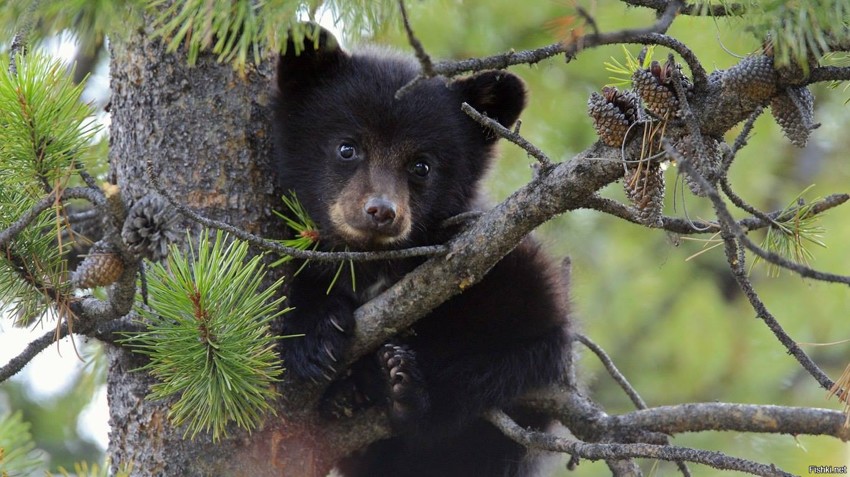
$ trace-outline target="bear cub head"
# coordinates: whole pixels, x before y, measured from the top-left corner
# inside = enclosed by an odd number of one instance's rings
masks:
[[[343,50],[329,31],[308,24],[309,35],[298,55],[291,39],[279,60],[277,73],[278,95],[276,106],[276,186],[282,193],[294,192],[318,228],[322,248],[345,246],[352,250],[376,250],[429,244],[442,240],[435,231],[443,220],[474,208],[478,184],[492,158],[497,137],[460,111],[464,102],[509,128],[516,121],[526,102],[525,86],[517,76],[503,71],[486,71],[453,81],[439,76],[421,81],[397,99],[396,92],[415,78],[421,69],[415,59],[387,50],[370,48],[352,54]]]

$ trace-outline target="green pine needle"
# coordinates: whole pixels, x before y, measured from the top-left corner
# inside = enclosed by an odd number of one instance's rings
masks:
[[[31,472],[33,473],[42,466],[42,460],[32,455],[35,447],[30,431],[30,423],[23,421],[21,410],[0,416],[0,473],[5,476],[26,475]]]
[[[70,293],[67,279],[67,264],[55,240],[59,228],[65,226],[55,209],[51,208],[38,216],[36,220],[15,237],[5,248],[0,248],[0,310],[13,316],[17,324],[26,325],[52,308],[52,301],[46,298],[40,286],[49,286],[62,294]],[[0,229],[5,229],[19,218],[34,202],[26,193],[6,183],[0,175]]]
[[[801,1],[777,0],[755,1],[743,2],[746,14],[742,16],[723,17],[725,21],[742,26],[760,40],[771,39],[776,66],[796,64],[808,72],[809,61],[823,56],[829,49],[829,43],[839,44],[848,40],[848,19],[850,19],[850,3],[845,0],[815,0]],[[734,2],[721,1],[720,4],[727,5]]]
[[[785,215],[794,209],[794,213],[786,220],[781,222],[775,221],[768,228],[764,240],[761,245],[764,249],[801,264],[807,265],[814,257],[809,246],[813,244],[824,248],[827,246],[820,240],[826,230],[818,223],[820,214],[813,214],[812,209],[817,201],[806,204],[802,204],[802,196],[814,186],[810,186],[798,195],[784,210],[779,216]],[[783,268],[771,263],[768,267],[768,275],[774,277],[778,276]],[[756,257],[753,262],[753,267],[759,261],[760,257]]]
[[[92,140],[98,129],[92,115],[92,107],[79,101],[85,84],[75,85],[68,74],[66,66],[34,49],[29,54],[17,57],[17,75],[10,73],[7,68],[0,68],[0,153],[4,166],[0,172],[0,229],[5,229],[46,194],[45,189],[59,189],[68,184],[78,162],[92,147]],[[67,292],[67,272],[58,238],[66,225],[61,210],[54,207],[41,214],[36,221],[19,234],[0,255],[0,302],[4,303],[5,310],[16,315],[19,323],[26,323],[50,309],[41,289],[48,287],[62,294]],[[7,64],[8,58],[0,56],[0,63]]]
[[[110,472],[109,471],[110,467],[108,459],[102,467],[95,463],[91,465],[85,462],[79,462],[74,464],[73,468],[73,472],[70,472],[63,467],[59,466],[59,474],[63,477],[110,477]],[[117,473],[113,474],[116,477],[130,477],[131,473],[131,466],[119,466]],[[51,476],[54,474],[47,474]]]
[[[316,250],[319,245],[319,232],[316,225],[298,199],[294,191],[290,191],[289,196],[283,195],[282,199],[290,214],[285,214],[274,210],[275,214],[284,220],[288,227],[295,232],[295,238],[280,240],[281,244],[301,250]],[[341,261],[326,291],[328,295],[337,282],[342,272],[345,262]],[[355,269],[353,261],[349,260],[352,289],[356,291]],[[291,260],[293,256],[285,255],[270,266],[278,266]],[[305,260],[293,275],[297,276],[307,265],[310,260]]]
[[[275,351],[276,337],[269,332],[270,321],[288,310],[282,308],[283,298],[273,298],[281,280],[261,291],[259,287],[265,272],[259,255],[247,260],[248,243],[231,239],[219,231],[213,243],[203,234],[196,252],[191,246],[187,257],[176,246],[172,246],[166,264],[154,264],[148,274],[149,307],[137,306],[148,329],[125,340],[135,351],[149,356],[151,361],[144,368],[160,381],[151,388],[151,399],[161,399],[178,396],[168,414],[175,426],[186,425],[184,436],[195,437],[200,431],[211,432],[215,441],[227,435],[227,424],[232,421],[250,431],[258,426],[266,413],[275,411],[270,404],[276,396],[274,384],[281,372],[279,357]]]
[[[621,45],[625,56],[625,65],[612,56],[610,62],[604,62],[605,69],[614,75],[608,78],[613,81],[608,86],[632,87],[632,74],[639,69],[643,69],[648,68],[651,63],[655,45],[650,45],[647,49],[644,60],[642,63],[627,49],[625,45]]]
[[[319,14],[327,13],[332,16],[334,22],[344,24],[353,32],[375,31],[388,24],[396,24],[397,4],[391,0],[349,0],[344,2],[316,0],[297,2],[290,0],[268,0],[261,2],[250,0],[189,0],[167,4],[166,0],[153,0],[148,3],[149,11],[155,14],[154,28],[156,34],[167,40],[169,51],[175,51],[182,47],[187,48],[189,64],[195,64],[201,51],[209,51],[216,55],[218,61],[230,63],[242,71],[250,60],[257,63],[261,60],[261,52],[269,49],[278,50],[284,47],[280,42],[290,32],[297,48],[301,48],[304,41],[311,41],[303,21],[317,21]]]
[[[74,84],[65,64],[35,50],[24,56],[17,56],[17,75],[11,74],[7,68],[0,68],[0,152],[4,162],[4,175],[14,178],[19,187],[30,191],[42,189],[44,185],[54,188],[66,183],[81,152],[88,147],[99,128],[94,119],[92,106],[79,101],[85,84]],[[0,63],[8,65],[8,58],[2,57]]]

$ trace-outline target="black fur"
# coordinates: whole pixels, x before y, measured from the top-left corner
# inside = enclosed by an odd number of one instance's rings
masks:
[[[308,41],[299,57],[291,44],[280,60],[278,74],[276,177],[280,192],[293,190],[319,228],[321,249],[371,250],[443,243],[453,232],[439,227],[443,220],[476,207],[478,183],[491,161],[496,138],[469,119],[459,108],[463,101],[510,127],[526,104],[523,82],[510,73],[489,71],[451,82],[439,77],[423,81],[400,100],[394,93],[417,74],[417,62],[381,49],[352,54],[342,51],[329,33],[319,30],[318,45]],[[526,391],[562,380],[570,358],[565,297],[556,272],[531,238],[507,255],[481,282],[442,305],[337,380],[330,387],[323,407],[328,415],[344,414],[346,408],[385,402],[397,435],[339,463],[339,470],[346,476],[533,476],[534,458],[477,416],[491,407],[509,408],[513,400]],[[289,304],[295,308],[284,317],[286,333],[303,333],[306,337],[282,340],[281,351],[287,370],[303,379],[324,380],[334,377],[338,359],[346,353],[354,323],[352,311],[423,262],[419,259],[356,263],[356,291],[345,269],[329,295],[325,293],[338,265],[311,263],[290,281]],[[390,225],[369,215],[369,201],[378,197],[391,205]],[[548,426],[548,419],[513,413],[525,425]],[[428,176],[417,176],[425,163]]]

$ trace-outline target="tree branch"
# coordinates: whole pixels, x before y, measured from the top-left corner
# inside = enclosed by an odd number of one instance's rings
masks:
[[[667,434],[676,434],[688,432],[721,431],[799,435],[825,435],[835,437],[845,441],[850,440],[850,428],[844,427],[845,415],[838,411],[798,407],[707,402],[655,407],[611,417],[610,425],[614,427],[620,426]]]
[[[613,361],[602,348],[583,334],[577,334],[575,339],[580,342],[593,352],[599,359],[610,375],[624,391],[629,397],[633,404],[639,409],[646,409],[647,406],[645,402],[616,366]]]
[[[524,150],[538,161],[543,168],[552,168],[552,162],[544,152],[532,144],[519,134],[504,127],[497,121],[485,116],[476,110],[465,101],[461,106],[461,110],[482,126],[488,128],[494,132],[499,136],[518,146]]]
[[[154,174],[152,160],[148,159],[146,170],[150,182],[154,189],[172,205],[183,216],[192,221],[209,228],[224,231],[257,247],[266,250],[300,259],[323,261],[362,261],[398,259],[423,256],[441,256],[447,254],[447,248],[442,245],[415,247],[403,249],[374,252],[328,252],[305,250],[285,246],[276,241],[263,238],[226,223],[205,217],[180,203],[165,190],[159,182],[158,174]]]
[[[743,459],[731,457],[718,452],[693,449],[675,446],[638,443],[634,444],[624,444],[588,443],[563,438],[537,431],[530,431],[522,428],[501,410],[491,410],[484,416],[510,438],[527,447],[558,452],[564,452],[590,460],[633,458],[651,458],[670,461],[685,461],[698,463],[722,470],[734,470],[760,476],[792,476],[792,474],[783,471],[772,465],[765,465]]]
[[[557,214],[580,207],[588,197],[604,186],[622,177],[622,167],[619,161],[600,161],[595,159],[607,156],[619,157],[619,150],[596,144],[572,160],[558,164],[547,171],[543,170],[527,184],[491,210],[446,244],[449,253],[443,256],[431,258],[380,295],[356,310],[357,327],[346,364],[350,365],[353,361],[397,333],[407,328],[438,305],[480,280],[498,261],[508,253],[532,230]]]
[[[818,67],[812,69],[809,75],[806,79],[806,84],[810,84],[828,81],[845,81],[850,80],[850,67],[828,66],[824,66]]]
[[[752,287],[744,268],[744,253],[738,246],[739,241],[760,256],[769,256],[774,259],[773,254],[762,250],[750,241],[744,232],[734,220],[713,185],[706,181],[689,160],[682,157],[665,140],[662,145],[668,153],[677,158],[680,167],[705,190],[713,205],[722,226],[721,233],[725,246],[727,261],[739,286],[744,292],[757,314],[786,348],[797,360],[818,382],[825,389],[830,389],[834,383],[787,334],[761,301]],[[835,276],[814,271],[806,267],[800,267],[800,275],[832,281],[844,281],[847,277]],[[781,263],[765,258],[772,263],[783,266]]]
[[[24,213],[12,224],[7,228],[0,232],[0,247],[4,247],[18,234],[26,228],[39,214],[52,207],[57,203],[55,191],[45,196],[33,205],[29,210]],[[60,197],[60,201],[64,201],[70,199],[85,199],[96,205],[102,205],[105,201],[102,191],[79,187],[63,189]]]

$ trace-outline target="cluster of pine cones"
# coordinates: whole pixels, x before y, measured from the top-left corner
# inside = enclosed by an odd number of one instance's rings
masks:
[[[620,91],[615,87],[604,87],[601,94],[593,92],[588,101],[588,112],[600,140],[608,146],[620,148],[637,135],[655,144],[643,148],[647,157],[625,161],[624,186],[627,197],[637,210],[640,221],[648,226],[660,226],[665,192],[662,160],[648,158],[660,150],[656,140],[659,136],[657,125],[679,117],[680,103],[673,82],[673,75],[681,67],[669,60],[663,64],[653,60],[649,68],[635,70],[632,76],[633,89]],[[728,70],[715,72],[710,79],[722,81],[723,89],[755,103],[770,104],[772,114],[786,136],[796,146],[805,147],[811,131],[817,126],[813,120],[813,96],[806,86],[792,87],[778,91],[779,73],[774,68],[772,56],[758,54],[746,58]],[[713,184],[718,178],[725,145],[721,139],[708,136],[694,137],[688,134],[676,140],[674,147],[679,155],[693,160],[702,176]],[[695,181],[686,176],[686,183],[695,195],[704,196],[706,191]],[[682,88],[689,95],[693,90],[693,85],[682,75]]]
[[[178,216],[160,196],[146,195],[131,206],[121,232],[121,237],[127,249],[136,260],[144,258],[153,261],[163,260],[168,254],[168,245],[180,237]],[[71,275],[71,281],[75,288],[83,289],[109,285],[118,280],[124,271],[125,263],[117,247],[105,240],[99,240],[92,245],[87,255]]]

